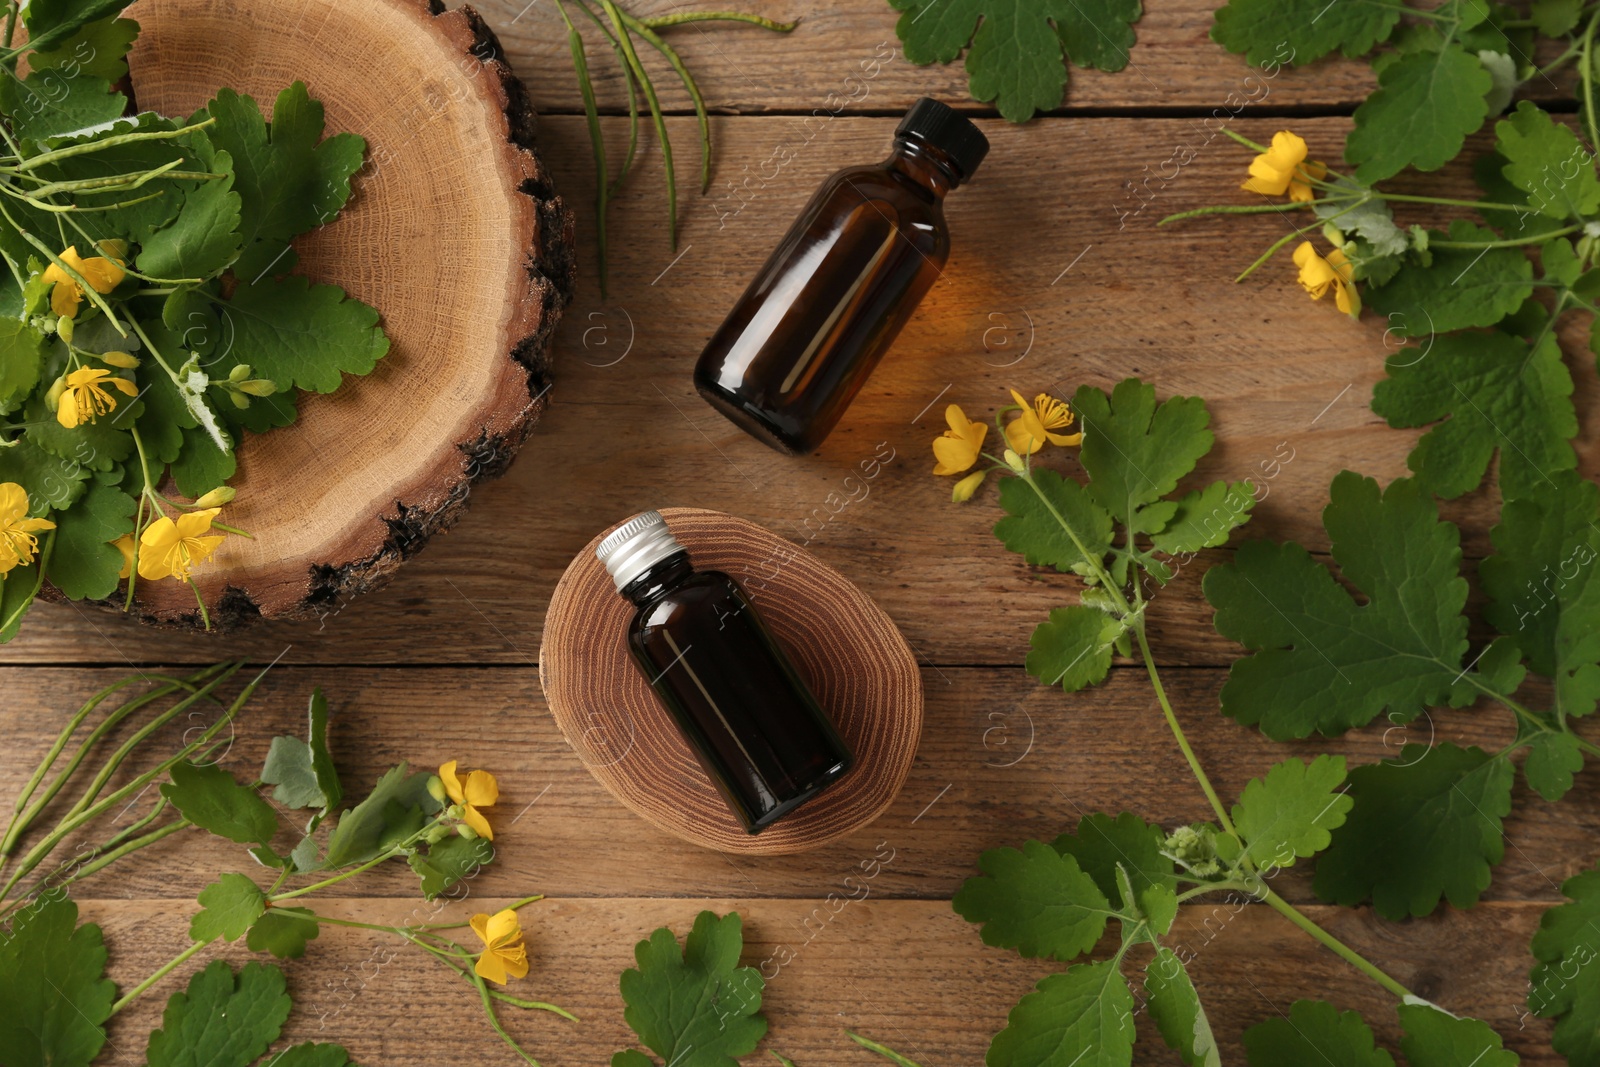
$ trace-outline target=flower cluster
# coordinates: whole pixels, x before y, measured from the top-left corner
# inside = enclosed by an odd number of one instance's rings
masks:
[[[996,424],[1006,442],[1003,465],[1011,470],[1021,470],[1024,456],[1031,456],[1047,445],[1074,446],[1082,442],[1083,432],[1059,433],[1074,426],[1075,416],[1067,403],[1046,393],[1037,394],[1031,405],[1013,388],[1010,393],[1014,403],[1001,408],[996,415]],[[950,403],[945,412],[948,428],[932,445],[936,463],[932,473],[939,476],[950,476],[969,471],[980,458],[988,458],[998,469],[1003,463],[981,450],[989,428],[986,424],[969,420],[958,405]],[[970,499],[987,476],[988,469],[968,474],[953,487],[952,500],[959,503]],[[1010,411],[1017,413],[1001,428],[1000,419]]]

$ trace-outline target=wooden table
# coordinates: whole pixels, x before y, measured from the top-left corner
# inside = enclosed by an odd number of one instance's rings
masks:
[[[1156,228],[1167,212],[1234,199],[1250,156],[1215,129],[1252,92],[1230,125],[1256,140],[1291,124],[1322,158],[1337,158],[1353,107],[1372,86],[1365,66],[1341,61],[1283,73],[1258,93],[1243,62],[1208,41],[1211,3],[1163,0],[1142,20],[1131,67],[1117,76],[1075,70],[1067,108],[1020,127],[975,110],[994,147],[976,182],[948,201],[955,249],[947,270],[839,430],[813,458],[785,458],[741,434],[696,398],[689,375],[700,346],[812,189],[836,167],[883,158],[899,113],[920,94],[970,106],[960,66],[915,68],[898,55],[893,11],[881,0],[750,1],[756,12],[805,20],[789,39],[744,27],[673,32],[717,114],[713,192],[695,197],[694,120],[669,71],[658,72],[685,192],[681,247],[668,248],[658,149],[649,142],[613,213],[611,300],[600,301],[593,266],[591,156],[558,18],[550,3],[490,0],[482,7],[541,109],[540,146],[581,227],[580,292],[559,330],[554,405],[508,476],[475,490],[469,516],[418,554],[386,589],[312,625],[272,624],[221,639],[153,632],[91,609],[41,607],[0,657],[5,706],[0,795],[12,795],[71,705],[130,666],[282,656],[231,752],[241,773],[258,762],[272,733],[298,731],[307,690],[325,685],[335,710],[332,747],[352,787],[399,760],[490,767],[501,779],[496,864],[474,881],[462,914],[535,891],[551,898],[524,911],[534,969],[520,989],[575,1010],[582,1024],[510,1013],[508,1024],[547,1065],[599,1064],[630,1041],[616,982],[638,940],[663,923],[683,933],[702,907],[744,915],[747,963],[794,951],[764,995],[770,1046],[806,1067],[874,1062],[841,1034],[850,1026],[931,1067],[977,1064],[1012,1004],[1052,967],[985,946],[948,903],[983,849],[1059,834],[1087,811],[1128,809],[1170,826],[1208,815],[1138,670],[1120,664],[1104,687],[1075,697],[1038,686],[1020,667],[1032,625],[1073,593],[1061,577],[1032,573],[992,539],[993,497],[955,508],[928,451],[946,402],[989,413],[1006,395],[1142,376],[1161,393],[1206,396],[1219,440],[1200,476],[1258,479],[1279,458],[1250,531],[1328,549],[1318,519],[1332,475],[1346,466],[1386,481],[1401,474],[1414,433],[1389,430],[1366,406],[1386,350],[1382,320],[1352,323],[1300,292],[1286,255],[1240,286],[1229,281],[1284,225],[1267,217]],[[597,786],[555,728],[539,693],[535,663],[547,597],[573,553],[607,523],[656,505],[704,506],[743,515],[799,542],[854,580],[893,617],[924,664],[928,723],[911,777],[894,807],[865,831],[802,857],[738,860],[683,845],[630,814]],[[1280,891],[1422,995],[1489,1021],[1530,1064],[1551,1064],[1548,1023],[1524,1015],[1528,939],[1561,880],[1593,862],[1600,780],[1589,774],[1556,810],[1519,790],[1506,856],[1482,905],[1403,924],[1317,903],[1303,872],[1285,874]],[[290,1036],[343,1042],[364,1065],[511,1063],[467,987],[380,935],[327,928],[305,959],[287,965],[297,1003]],[[1237,1035],[1304,996],[1363,1010],[1393,1048],[1393,1006],[1378,989],[1263,907],[1187,906],[1176,927],[1230,1062],[1243,1062]],[[1215,635],[1197,581],[1221,550],[1191,565],[1152,607],[1151,629],[1186,729],[1225,796],[1284,756],[1329,749],[1366,763],[1386,754],[1378,726],[1325,745],[1276,745],[1218,715],[1216,694],[1238,649]],[[129,985],[181,947],[195,892],[221,870],[251,867],[239,851],[198,835],[173,839],[80,893],[86,914],[106,926],[114,977]],[[359,883],[370,896],[325,905],[338,913],[400,922],[416,906],[415,878],[403,867]],[[178,981],[172,978],[116,1021],[105,1063],[142,1063],[143,1040]],[[1448,505],[1472,558],[1484,556],[1495,502],[1477,494]],[[834,513],[828,495],[885,442],[894,455],[865,497]],[[1437,736],[1488,743],[1507,736],[1500,715],[1436,713]],[[865,898],[837,907],[861,861],[893,852]],[[598,78],[608,135],[625,132],[620,82]],[[1572,357],[1580,411],[1595,408],[1594,361]],[[1136,1063],[1174,1063],[1142,1016]],[[1598,468],[1592,418],[1579,445],[1589,474]],[[1182,143],[1197,150],[1187,167],[1162,166]],[[1464,195],[1469,175],[1455,168],[1443,179]]]

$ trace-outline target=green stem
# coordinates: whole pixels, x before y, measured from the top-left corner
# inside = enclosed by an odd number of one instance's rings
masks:
[[[1429,248],[1470,249],[1488,249],[1514,247],[1543,243],[1548,240],[1578,232],[1584,227],[1579,224],[1523,238],[1504,239],[1491,241],[1466,241],[1430,240]]]
[[[1157,225],[1161,226],[1173,222],[1211,215],[1234,215],[1279,214],[1295,210],[1312,208],[1317,204],[1329,202],[1326,200],[1274,203],[1255,205],[1217,205],[1187,210],[1167,216],[1158,221]]]
[[[173,130],[141,131],[92,140],[56,149],[29,157],[14,168],[18,172],[24,172],[48,163],[57,162],[62,159],[101,151],[107,148],[140,141],[174,139],[215,124],[215,118],[209,117],[202,121]]]
[[[495,1011],[489,990],[484,979],[473,971],[470,976],[479,993],[486,1014],[491,1026],[507,1045],[532,1067],[539,1067],[538,1061],[526,1052],[509,1034],[502,1026]]]
[[[569,49],[579,84],[596,171],[596,215],[597,269],[602,299],[604,299],[607,285],[607,253],[606,220],[610,187],[603,135],[599,122],[598,111],[588,67],[583,39],[571,21],[561,0],[556,0],[556,9],[567,26]]]
[[[303,887],[270,895],[269,899],[274,903],[299,897],[348,879],[375,867],[390,859],[403,854],[407,848],[420,841],[434,828],[444,821],[442,815],[429,822],[410,836],[379,855],[357,866],[337,873],[330,877]]]
[[[1268,260],[1278,251],[1290,242],[1316,228],[1317,222],[1310,225],[1292,230],[1274,243],[1246,269],[1234,279],[1235,283],[1241,282]],[[1318,221],[1325,224],[1341,217],[1365,203],[1365,199],[1359,199],[1350,207]]]
[[[798,25],[798,21],[782,22],[751,14],[739,12],[716,11],[714,12],[688,12],[649,18],[640,20],[644,25],[652,29],[661,29],[694,22],[707,21],[733,21],[755,25],[775,32],[788,33],[794,30]]]
[[[1133,628],[1154,692],[1162,709],[1170,730],[1194,776],[1199,783],[1222,827],[1226,832],[1237,835],[1229,813],[1210,781],[1188,741],[1164,689],[1145,632],[1143,618],[1137,620]]]
[[[469,926],[470,922],[461,922],[444,924],[439,923],[420,924],[409,928],[413,930],[428,931],[458,929]],[[505,910],[511,910],[515,911],[529,904],[545,899],[544,894],[536,894],[521,898],[505,906]]]
[[[196,941],[167,963],[158,968],[153,974],[137,985],[112,1005],[108,1014],[113,1016],[179,966],[208,945],[210,943]]]
[[[704,98],[696,82],[677,52],[649,27],[623,10],[621,14],[626,25],[657,49],[678,74],[695,107],[701,139],[701,191],[702,195],[709,189],[710,173],[711,139],[707,110]]]
[[[1251,140],[1236,132],[1230,128],[1225,126],[1222,130],[1223,133],[1235,141],[1259,153],[1265,153],[1269,150],[1268,146],[1261,145]]]
[[[1581,48],[1582,57],[1580,67],[1581,92],[1584,105],[1584,119],[1589,135],[1591,147],[1600,147],[1600,127],[1597,123],[1594,98],[1593,43],[1597,27],[1600,23],[1600,12],[1597,12],[1587,23],[1582,39]]]
[[[104,313],[121,336],[126,337],[127,333],[104,298],[82,274],[65,262],[42,241],[20,225],[5,208],[4,201],[0,199],[0,214],[16,233],[79,285],[86,298]]]
[[[1329,933],[1282,898],[1263,882],[1260,887],[1263,900],[1299,928],[1398,998],[1403,999],[1414,996],[1409,990],[1369,961]]]
[[[644,93],[651,112],[658,139],[661,145],[669,203],[669,239],[671,248],[675,251],[677,246],[676,183],[671,146],[657,94],[637,55],[620,12],[614,0],[598,0],[616,30],[618,42],[636,79]]]

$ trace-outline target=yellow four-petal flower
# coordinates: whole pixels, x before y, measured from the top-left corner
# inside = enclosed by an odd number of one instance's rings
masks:
[[[70,246],[62,252],[59,258],[87,281],[100,294],[110,293],[126,276],[122,261],[126,253],[126,243],[121,241],[101,241],[100,250],[110,255],[85,258],[79,256],[75,246]],[[42,280],[54,284],[51,294],[52,312],[59,317],[71,318],[77,314],[84,295],[83,287],[60,266],[53,262],[43,271]]]
[[[1336,304],[1340,311],[1353,316],[1360,315],[1360,299],[1354,283],[1352,265],[1341,249],[1332,249],[1325,258],[1317,253],[1310,241],[1300,243],[1292,256],[1299,269],[1298,281],[1312,298],[1319,300],[1332,289]]]
[[[1030,407],[1020,393],[1013,389],[1010,395],[1021,410],[1006,427],[1005,436],[1011,449],[1021,455],[1032,455],[1048,442],[1065,446],[1081,444],[1082,434],[1059,434],[1052,431],[1070,427],[1076,419],[1066,403],[1045,393],[1038,394]]]
[[[1250,177],[1241,185],[1244,190],[1272,196],[1287,194],[1293,202],[1308,202],[1316,197],[1308,181],[1322,179],[1326,173],[1326,167],[1321,163],[1305,161],[1308,149],[1305,140],[1290,131],[1278,131],[1267,151],[1256,156],[1249,166]]]
[[[516,912],[510,909],[504,909],[492,915],[480,913],[471,917],[470,926],[486,947],[477,959],[474,970],[481,978],[504,985],[510,977],[524,978],[529,968],[522,932]]]
[[[946,410],[946,420],[949,427],[942,436],[933,442],[933,451],[937,461],[933,473],[937,475],[953,475],[968,470],[978,459],[988,428],[986,424],[968,420],[959,406],[951,403]]]
[[[207,559],[225,539],[220,535],[207,535],[220,508],[212,508],[183,514],[176,520],[163,516],[146,527],[140,537],[138,572],[140,577],[150,581],[171,576],[188,583],[192,566]]]
[[[498,800],[498,786],[495,777],[486,770],[474,770],[467,776],[464,784],[457,775],[457,761],[452,760],[439,767],[439,775],[451,800],[463,809],[462,820],[483,839],[493,840],[493,832],[486,818],[478,809],[491,806]]]
[[[127,396],[138,396],[138,391],[134,383],[113,375],[107,369],[85,367],[68,373],[59,399],[56,413],[59,424],[68,429],[94,422],[99,416],[113,411],[117,405],[116,399],[105,388],[111,386]]]
[[[17,566],[31,563],[37,551],[36,533],[56,528],[50,520],[29,517],[29,501],[25,490],[18,483],[0,483],[0,575],[6,574]]]

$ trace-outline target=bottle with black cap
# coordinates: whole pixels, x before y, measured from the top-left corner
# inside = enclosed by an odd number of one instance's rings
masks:
[[[686,549],[673,537],[660,513],[651,510],[633,517],[602,540],[595,550],[621,594],[638,608],[626,634],[630,653],[745,830],[756,834],[843,776],[852,763],[849,749],[740,586],[727,573],[694,569]]]
[[[822,184],[706,346],[695,370],[695,385],[703,397],[740,427],[783,452],[809,454],[823,442],[942,270],[950,249],[942,204],[946,193],[971,178],[988,151],[988,141],[972,122],[937,100],[922,98],[910,108],[896,130],[892,153],[880,164],[842,169]]]

